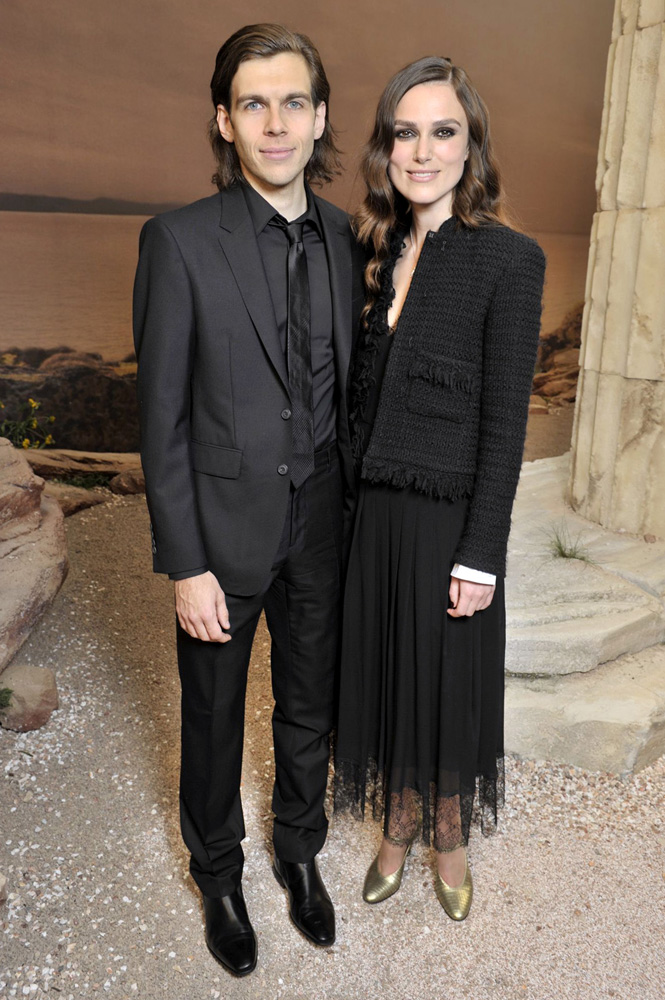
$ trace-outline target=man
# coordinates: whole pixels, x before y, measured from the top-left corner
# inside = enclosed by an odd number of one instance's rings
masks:
[[[273,726],[276,776],[273,796],[275,875],[288,892],[291,918],[313,943],[329,946],[334,940],[334,911],[314,860],[326,838],[327,822],[323,807],[327,776],[337,642],[343,507],[352,479],[345,389],[355,328],[362,303],[362,260],[343,212],[312,194],[306,181],[329,181],[340,163],[327,115],[329,87],[318,53],[309,40],[278,25],[262,24],[242,28],[220,48],[210,89],[216,114],[210,126],[219,194],[149,221],[142,232],[134,302],[142,449],[153,538],[154,569],[175,579],[178,660],[182,689],[181,825],[191,856],[191,873],[203,893],[207,946],[229,971],[244,976],[256,965],[257,945],[241,890],[244,829],[240,793],[245,685],[252,641],[262,608],[272,637]]]

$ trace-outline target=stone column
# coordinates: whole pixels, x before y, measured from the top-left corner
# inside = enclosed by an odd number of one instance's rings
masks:
[[[612,529],[665,536],[665,0],[616,0],[607,75],[597,175],[598,210],[593,221],[583,320],[580,383],[576,406],[569,499],[573,507],[587,518]]]

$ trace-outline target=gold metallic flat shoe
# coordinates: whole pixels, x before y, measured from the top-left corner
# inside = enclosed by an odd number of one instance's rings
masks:
[[[453,888],[446,883],[437,871],[435,883],[435,889],[438,900],[449,917],[454,920],[461,921],[465,919],[469,912],[473,896],[473,884],[467,858],[465,857],[466,868],[463,882],[459,887]]]
[[[368,870],[363,887],[363,900],[368,903],[378,903],[390,897],[400,888],[406,860],[411,848],[409,843],[401,865],[397,871],[387,876],[381,875],[378,868],[378,853]]]

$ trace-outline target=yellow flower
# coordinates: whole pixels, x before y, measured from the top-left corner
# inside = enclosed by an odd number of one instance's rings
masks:
[[[28,402],[32,409],[38,409],[40,405],[39,402],[38,402],[31,398],[29,398]]]
[[[36,429],[37,427],[37,422],[36,418],[33,418],[30,422],[30,426],[32,429]]]
[[[51,423],[55,422],[55,418],[56,419],[54,415],[52,415],[48,417],[48,422]]]
[[[48,434],[45,439],[44,443],[47,445],[53,444],[54,439],[53,438],[51,434]]]
[[[4,409],[5,408],[5,404],[0,402],[0,409]]]
[[[22,442],[22,446],[25,450],[26,449],[30,447],[30,441],[28,438],[24,438]]]

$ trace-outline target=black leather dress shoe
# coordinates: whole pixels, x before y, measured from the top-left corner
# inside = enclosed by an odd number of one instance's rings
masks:
[[[237,976],[243,976],[252,972],[257,962],[257,939],[248,916],[241,887],[239,887],[228,895],[216,898],[203,896],[206,927],[205,937],[208,948],[217,960],[230,972]]]
[[[316,945],[325,946],[332,945],[335,939],[335,921],[334,908],[317,868],[315,860],[304,863],[284,862],[275,857],[273,869],[278,882],[288,890],[290,915],[297,928]]]

